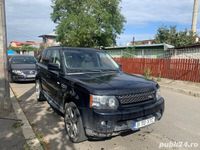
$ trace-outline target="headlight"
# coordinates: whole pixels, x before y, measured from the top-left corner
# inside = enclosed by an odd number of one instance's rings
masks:
[[[158,101],[161,97],[160,89],[157,89],[156,94],[156,98]]]
[[[19,75],[23,75],[24,73],[22,71],[18,70],[12,70],[12,72]]]
[[[90,95],[90,106],[91,108],[102,109],[113,109],[113,110],[118,108],[119,105],[118,100],[114,97],[116,96],[104,96]]]

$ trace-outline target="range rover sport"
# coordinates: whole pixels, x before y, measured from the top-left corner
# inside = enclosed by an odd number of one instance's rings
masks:
[[[54,47],[52,47],[44,50],[38,63],[37,64],[36,87],[36,95],[38,101],[46,100],[54,110],[59,111],[64,116],[65,128],[69,137],[72,142],[80,142],[85,140],[89,137],[94,138],[99,138],[110,137],[129,130],[138,130],[143,127],[152,124],[161,119],[164,109],[164,101],[159,92],[159,86],[156,82],[133,75],[127,74],[122,71],[119,66],[105,51],[87,48]]]

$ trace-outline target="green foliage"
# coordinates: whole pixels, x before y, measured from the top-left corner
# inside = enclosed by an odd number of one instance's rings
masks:
[[[16,129],[24,125],[23,124],[22,122],[16,122],[12,124],[12,127]]]
[[[156,43],[165,43],[170,44],[176,47],[184,46],[194,44],[195,42],[195,38],[196,36],[190,31],[184,30],[186,31],[177,31],[176,26],[170,26],[172,27],[167,28],[169,27],[160,27],[157,31],[156,37],[155,39]]]
[[[52,4],[53,12],[51,15],[52,20],[57,24],[56,31],[58,35],[58,39],[63,45],[68,46],[72,46],[91,47],[108,46],[115,45],[117,36],[122,33],[125,19],[120,12],[119,3],[120,5],[120,0],[83,0],[85,1],[77,0],[53,0],[53,6]]]
[[[26,143],[24,145],[24,150],[31,150],[30,146]]]
[[[149,68],[145,68],[144,71],[144,77],[147,79],[151,79],[151,69]]]
[[[8,48],[16,51],[36,51],[39,49],[28,45],[24,45],[21,47],[10,47]]]
[[[161,72],[160,72],[158,77],[157,78],[157,82],[161,82]]]

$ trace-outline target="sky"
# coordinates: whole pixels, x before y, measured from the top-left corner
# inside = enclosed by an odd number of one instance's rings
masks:
[[[130,42],[135,36],[135,40],[145,40],[154,38],[155,35],[158,28],[162,26],[172,26],[176,25],[179,30],[190,29],[191,27],[192,20],[193,0],[122,0],[121,5],[121,10],[126,19],[126,22],[124,26],[124,30],[122,34],[117,38],[117,43],[119,46],[123,46]],[[44,34],[50,33],[54,30],[56,25],[52,22],[50,18],[50,14],[52,11],[51,4],[51,0],[6,0],[6,10],[7,28],[8,42],[13,40],[22,41],[33,40],[38,41],[42,40],[37,36]],[[199,32],[200,19],[198,19],[198,23],[197,30]]]

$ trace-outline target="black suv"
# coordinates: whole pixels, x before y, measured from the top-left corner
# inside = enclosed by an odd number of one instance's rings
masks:
[[[74,142],[80,142],[87,139],[88,137],[95,138],[102,138],[116,135],[124,131],[133,130],[138,130],[143,127],[151,124],[158,120],[160,120],[163,114],[164,108],[164,100],[159,93],[159,85],[153,81],[147,80],[141,77],[127,74],[121,71],[119,65],[105,52],[106,51],[86,48],[53,47],[43,50],[40,60],[37,64],[36,89],[37,100],[40,101],[46,99],[53,109],[62,113],[64,117],[65,127],[71,141]]]

